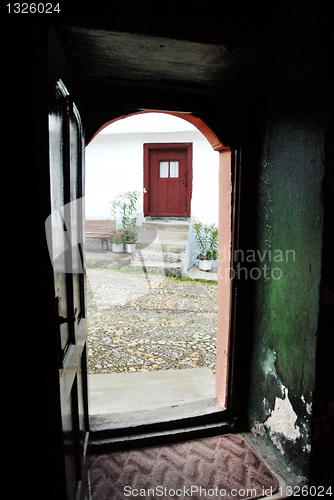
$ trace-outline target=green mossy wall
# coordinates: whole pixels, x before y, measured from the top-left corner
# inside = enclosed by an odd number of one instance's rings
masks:
[[[251,372],[251,394],[249,406],[250,422],[254,432],[261,434],[275,451],[282,454],[295,471],[302,475],[307,474],[310,443],[312,396],[315,380],[315,362],[319,308],[319,290],[321,274],[322,233],[323,217],[322,194],[322,182],[324,171],[324,136],[321,101],[315,99],[320,90],[312,84],[312,78],[299,79],[272,96],[270,108],[267,115],[266,135],[263,144],[258,181],[257,221],[258,249],[261,256],[266,255],[262,263],[259,258],[256,265],[263,270],[255,285],[255,307],[253,349]],[[290,401],[288,414],[276,412],[282,425],[272,427],[268,417],[275,414],[274,410],[276,399]],[[291,429],[285,428],[288,422]]]

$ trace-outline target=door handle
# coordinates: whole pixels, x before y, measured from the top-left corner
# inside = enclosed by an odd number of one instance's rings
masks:
[[[76,321],[77,317],[77,307],[74,311],[73,315],[70,315],[66,317],[59,315],[59,306],[61,298],[60,296],[56,296],[55,299],[56,310],[56,314],[58,319],[58,324],[70,323],[74,323]]]
[[[59,295],[55,297],[55,302],[56,324],[57,336],[58,358],[58,367],[63,370],[63,365],[64,351],[61,344],[61,330],[60,325],[67,323],[74,324],[77,318],[77,307],[74,311],[74,314],[67,317],[61,316],[59,313],[59,306],[61,298]]]
[[[73,315],[71,315],[67,317],[62,316],[58,316],[58,318],[59,324],[70,323],[77,321],[76,320],[77,312],[77,308],[76,308]]]

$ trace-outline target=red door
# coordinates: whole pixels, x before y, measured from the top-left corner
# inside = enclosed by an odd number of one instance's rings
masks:
[[[169,144],[144,144],[144,185],[146,192],[144,198],[144,215],[149,216],[186,217],[190,217],[190,208],[192,181],[192,144],[185,143]]]

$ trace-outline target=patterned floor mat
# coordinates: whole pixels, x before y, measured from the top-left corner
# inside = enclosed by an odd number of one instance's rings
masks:
[[[194,499],[196,500],[218,498],[223,499],[253,499],[268,496],[278,490],[278,482],[266,466],[254,452],[243,437],[238,435],[226,435],[187,441],[168,445],[147,447],[139,449],[120,451],[91,457],[91,463],[90,474],[91,478],[92,500],[116,500],[130,498]]]

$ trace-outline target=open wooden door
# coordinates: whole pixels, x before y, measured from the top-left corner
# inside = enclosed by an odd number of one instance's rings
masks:
[[[87,498],[87,449],[89,428],[88,415],[87,382],[87,356],[86,349],[87,333],[85,297],[84,238],[84,139],[80,115],[63,83],[60,79],[56,84],[54,91],[50,90],[49,133],[51,201],[52,213],[46,224],[48,243],[54,271],[55,299],[55,313],[58,320],[59,378],[64,454],[64,500],[82,500]]]

